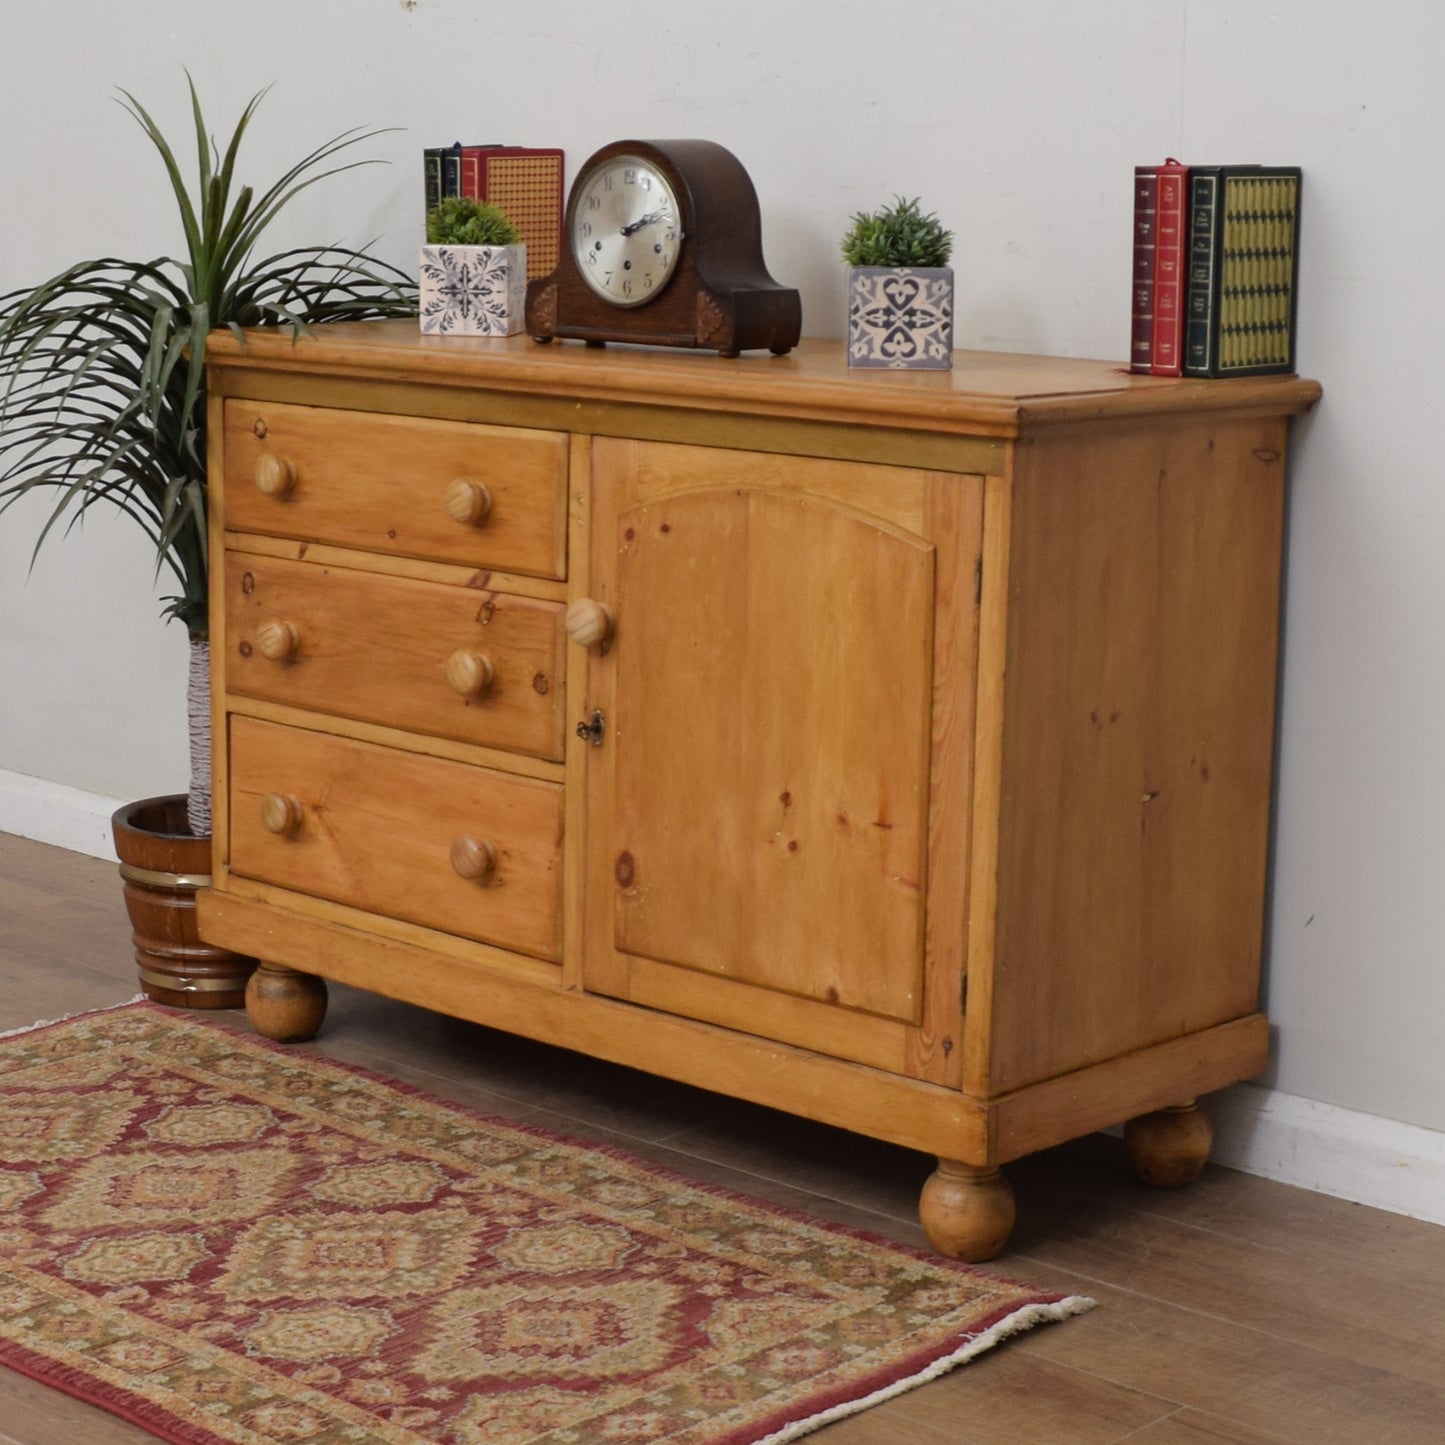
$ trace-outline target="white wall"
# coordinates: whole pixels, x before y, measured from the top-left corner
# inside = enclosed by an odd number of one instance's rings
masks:
[[[370,240],[390,259],[411,265],[420,225],[419,148],[460,138],[563,145],[573,166],[599,145],[624,136],[706,135],[737,151],[758,184],[770,269],[803,292],[807,332],[837,335],[843,298],[835,240],[852,210],[917,193],[958,231],[959,345],[1122,358],[1127,345],[1130,167],[1148,159],[1297,161],[1307,170],[1299,366],[1325,384],[1324,404],[1296,428],[1268,1006],[1279,1031],[1274,1081],[1283,1092],[1445,1131],[1445,775],[1436,750],[1445,708],[1445,490],[1434,475],[1441,305],[1439,166],[1445,115],[1437,64],[1445,51],[1445,12],[1424,3],[1337,0],[894,0],[894,4],[545,0],[514,8],[436,0],[250,0],[242,5],[50,0],[0,8],[0,290],[33,281],[84,255],[153,255],[178,245],[161,175],[141,135],[111,99],[115,85],[134,90],[178,139],[188,132],[182,66],[194,73],[217,130],[226,130],[250,91],[276,81],[255,125],[245,170],[267,178],[306,147],[349,125],[404,125],[372,147],[395,164],[354,173],[306,196],[273,241]],[[0,769],[119,798],[184,786],[184,636],[161,626],[144,542],[101,521],[45,553],[26,583],[33,517],[0,517]]]

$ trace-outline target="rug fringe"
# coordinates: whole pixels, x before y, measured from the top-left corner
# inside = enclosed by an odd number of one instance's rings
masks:
[[[8,1039],[64,1023],[99,1015],[126,1008],[146,1001],[146,994],[139,993],[119,1003],[63,1015],[56,1018],[38,1021],[18,1028],[7,1030],[0,1030],[0,1039]]]
[[[842,1403],[818,1414],[791,1423],[780,1430],[757,1440],[753,1445],[784,1445],[824,1426],[865,1410],[932,1380],[994,1347],[1010,1336],[1027,1330],[1040,1323],[1059,1321],[1097,1308],[1097,1301],[1088,1296],[1074,1295],[1049,1303],[1037,1302],[1024,1305],[1005,1316],[988,1329],[971,1336],[954,1351],[934,1361],[924,1369],[866,1396]]]

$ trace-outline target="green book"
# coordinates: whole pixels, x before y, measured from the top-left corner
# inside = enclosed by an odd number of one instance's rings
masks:
[[[1294,372],[1298,272],[1301,169],[1289,166],[1232,165],[1192,167],[1183,368],[1185,374],[1217,378]]]

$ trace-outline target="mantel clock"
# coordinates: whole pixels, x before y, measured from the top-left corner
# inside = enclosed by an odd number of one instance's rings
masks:
[[[732,153],[712,141],[688,140],[622,140],[604,147],[586,160],[569,194],[559,266],[527,288],[526,330],[539,343],[568,337],[594,344],[625,342],[714,350],[728,357],[757,348],[786,354],[802,334],[800,293],[774,282],[763,261],[758,197],[746,170]]]

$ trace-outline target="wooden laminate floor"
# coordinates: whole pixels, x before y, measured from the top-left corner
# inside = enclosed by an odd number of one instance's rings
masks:
[[[1016,1163],[1009,1171],[1019,1196],[1019,1220],[1008,1251],[992,1267],[1045,1286],[1095,1296],[1102,1308],[1069,1322],[1037,1329],[948,1376],[808,1437],[822,1445],[1070,1445],[1306,1442],[1310,1445],[1424,1445],[1445,1441],[1445,1229],[1213,1167],[1191,1188],[1174,1194],[1149,1191],[1132,1180],[1115,1139],[1099,1135]],[[333,988],[330,1015],[313,1048],[488,1111],[628,1148],[693,1176],[917,1244],[916,1197],[931,1159],[343,988]],[[137,992],[128,931],[113,865],[0,834],[0,1031],[125,999]],[[119,1445],[151,1437],[99,1411],[0,1370],[0,1441],[25,1445]],[[243,1015],[212,1016],[244,1028]]]

